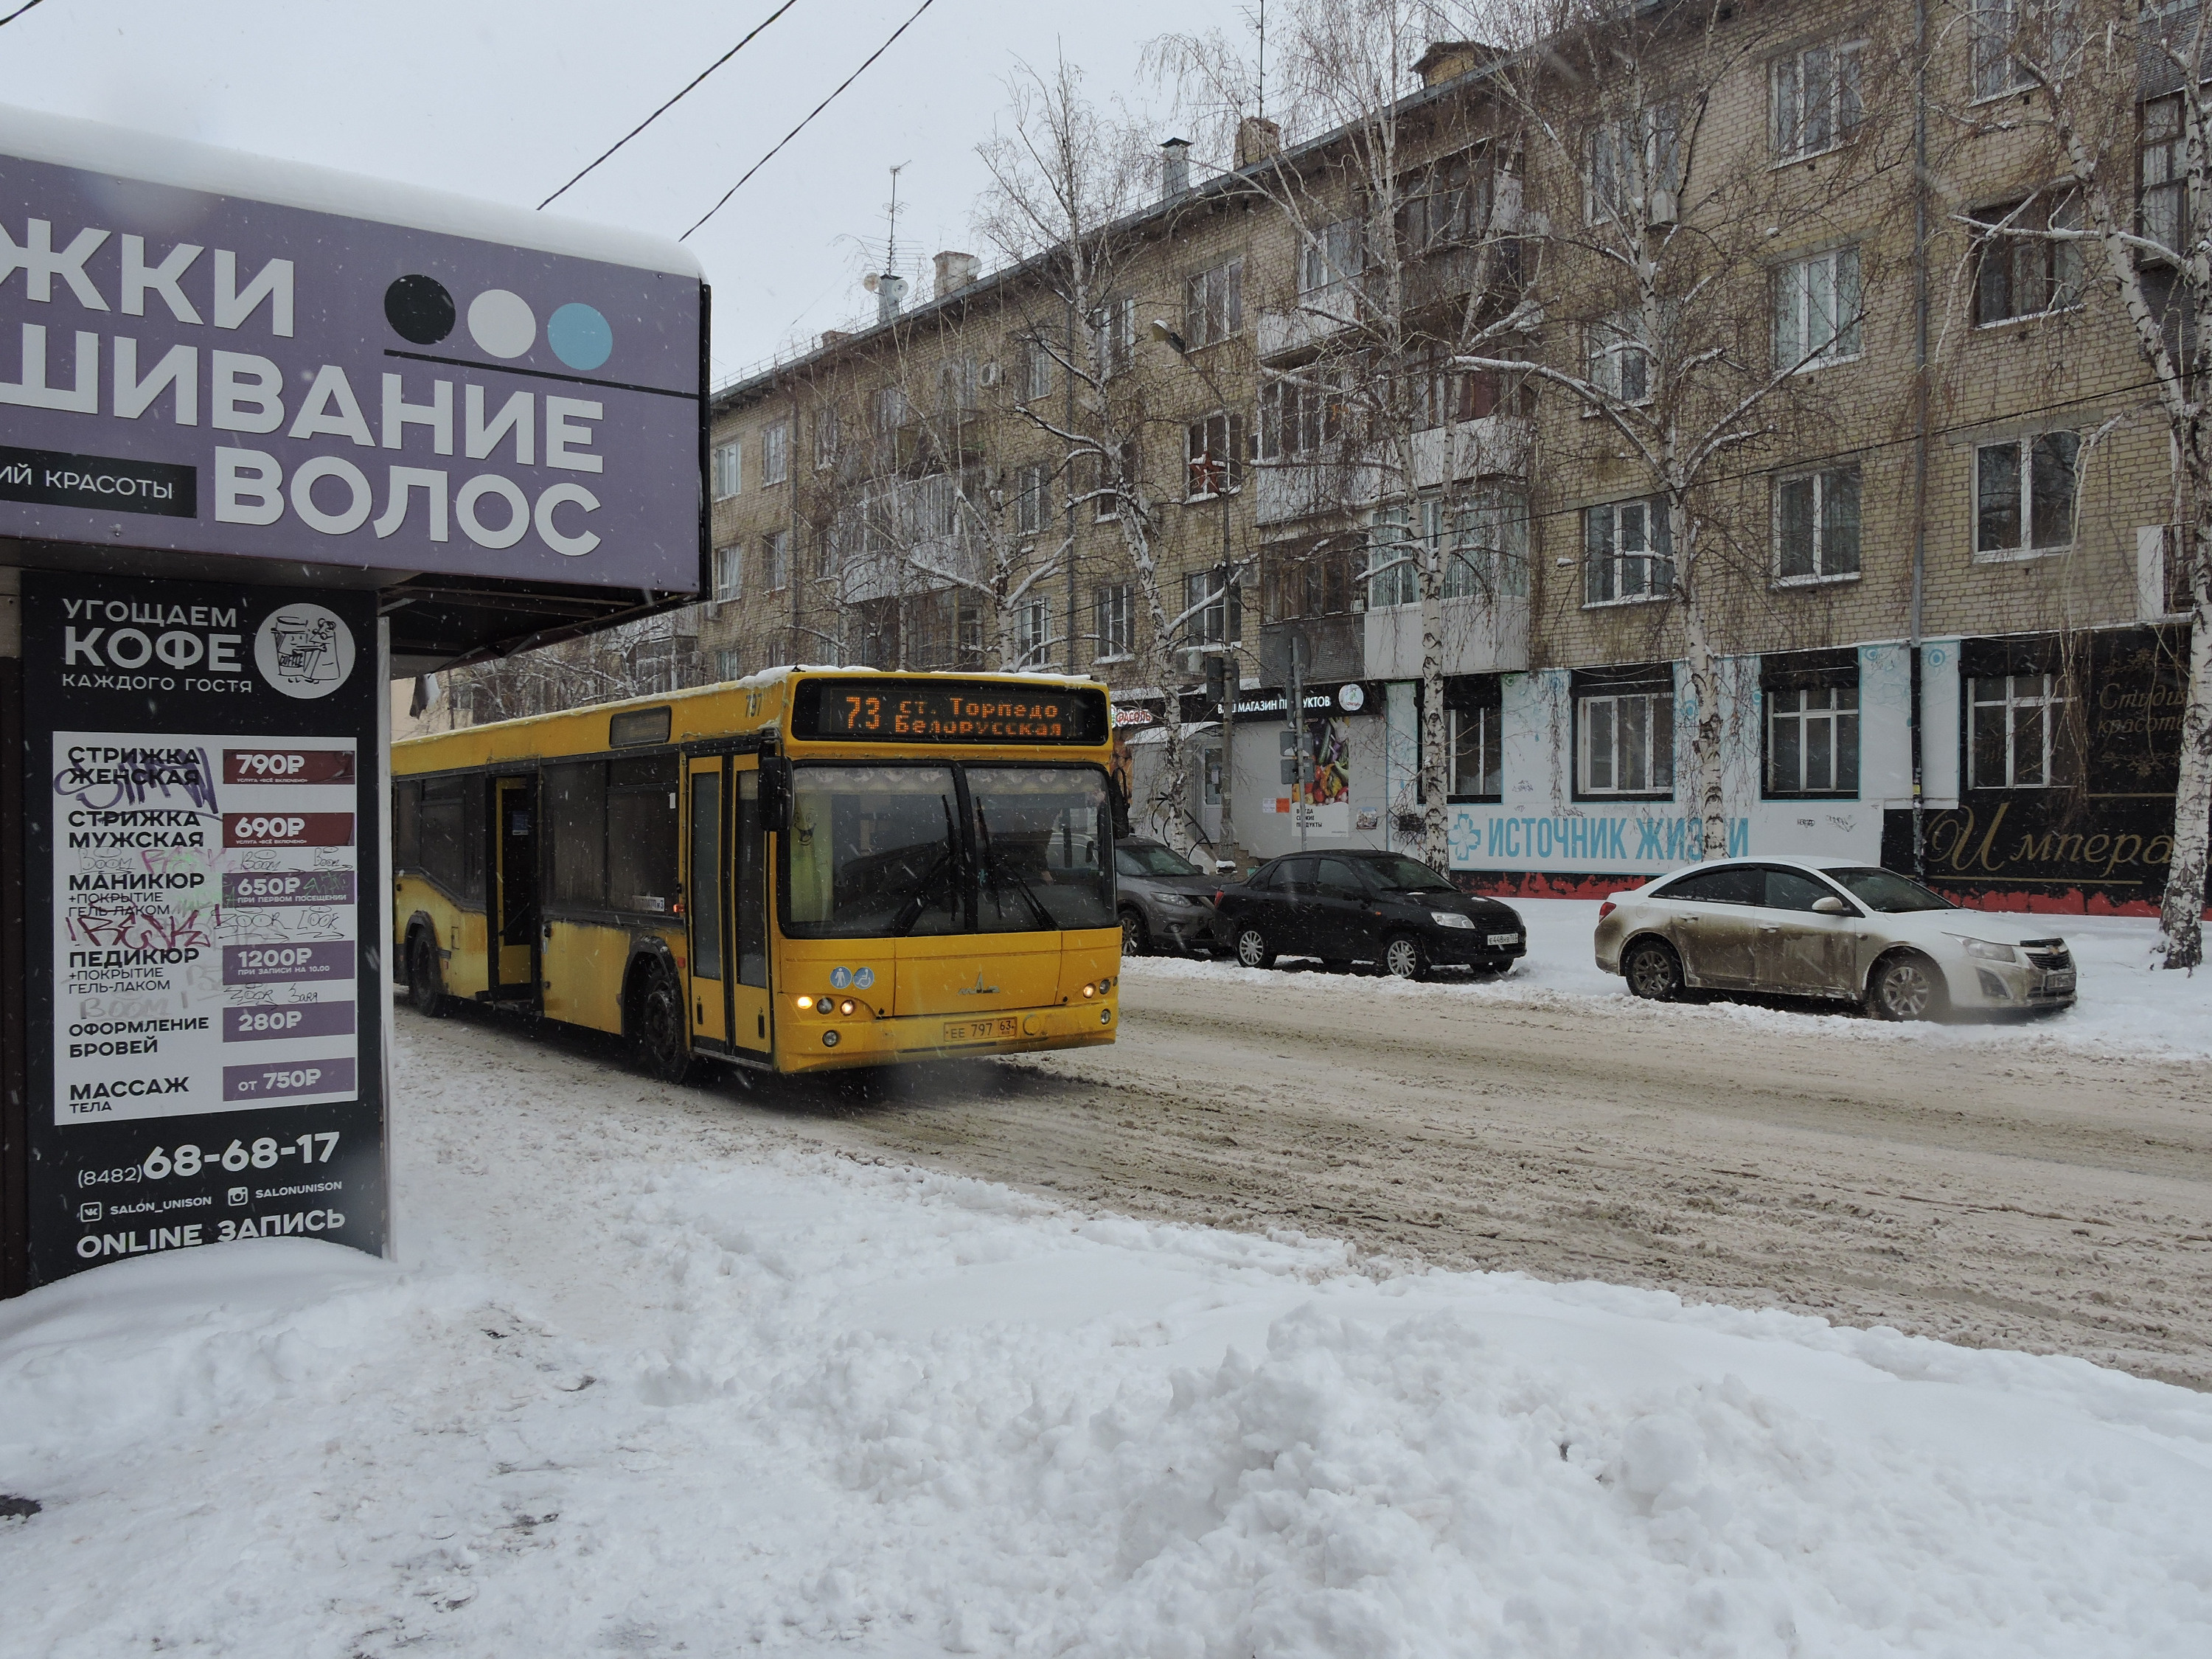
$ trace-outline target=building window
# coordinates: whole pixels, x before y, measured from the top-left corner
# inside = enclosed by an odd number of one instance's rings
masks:
[[[2045,234],[2080,229],[2079,204],[2070,194],[2048,200],[2039,198],[1977,211],[1972,216],[1984,229],[1978,233],[1976,247],[1975,320],[1979,326],[2066,309],[2080,304],[2083,295],[2081,242]]]
[[[1672,587],[1671,536],[1665,504],[1656,497],[1643,500],[1606,504],[1584,509],[1585,605],[1641,601],[1668,598]]]
[[[1133,648],[1133,587],[1130,583],[1101,586],[1096,591],[1096,657],[1101,660],[1116,660],[1130,657]]]
[[[1400,179],[1397,222],[1400,248],[1405,259],[1414,261],[1477,240],[1486,227],[1489,216],[1488,173],[1464,152],[1439,160],[1419,172]]]
[[[713,487],[714,498],[720,501],[740,494],[742,480],[742,444],[737,441],[716,446],[713,453]]]
[[[1018,536],[1032,536],[1042,533],[1047,522],[1047,489],[1051,469],[1043,464],[1032,464],[1018,468],[1016,474],[1015,518]]]
[[[1650,396],[1650,346],[1644,338],[1640,318],[1634,313],[1626,313],[1590,324],[1586,333],[1586,378],[1606,397],[1632,405],[1645,404]]]
[[[713,596],[717,601],[738,599],[742,593],[742,550],[739,545],[732,544],[714,550],[713,574],[714,584]]]
[[[1526,492],[1518,487],[1505,486],[1483,489],[1460,504],[1457,512],[1457,530],[1443,573],[1443,597],[1526,598],[1528,592],[1528,545],[1529,515]]]
[[[1857,575],[1861,570],[1860,475],[1856,465],[1778,479],[1774,495],[1778,579],[1783,581],[1813,581]]]
[[[1120,444],[1112,459],[1094,453],[1089,459],[1097,481],[1093,495],[1095,520],[1103,522],[1118,519],[1123,499],[1133,499],[1137,483],[1138,447],[1133,438]]]
[[[1369,608],[1377,610],[1418,603],[1419,596],[1419,546],[1413,513],[1402,504],[1378,510],[1369,526],[1366,569]]]
[[[1358,586],[1355,562],[1356,544],[1334,538],[1314,545],[1271,553],[1267,567],[1267,621],[1285,621],[1343,613],[1350,608]]]
[[[1016,607],[1016,642],[1019,660],[1017,666],[1026,669],[1040,666],[1047,660],[1051,647],[1051,609],[1049,597],[1036,597],[1020,601]]]
[[[2139,224],[2142,235],[2177,256],[2188,231],[2188,190],[2181,95],[2174,94],[2144,104],[2139,159]]]
[[[813,465],[817,471],[829,471],[836,466],[840,458],[842,440],[840,416],[834,406],[825,404],[816,409],[811,416],[813,441]]]
[[[1364,269],[1364,226],[1358,218],[1348,218],[1318,228],[1300,250],[1299,297],[1303,307],[1334,313]]]
[[[1859,692],[1856,685],[1768,689],[1763,693],[1768,711],[1766,793],[1771,797],[1814,795],[1856,796],[1858,789]]]
[[[1775,279],[1775,360],[1778,371],[1808,369],[1856,357],[1861,350],[1861,294],[1859,252],[1855,247],[1832,250],[1781,267]]]
[[[787,419],[770,424],[762,431],[762,481],[764,486],[786,483],[788,479],[791,422]]]
[[[1856,41],[1840,44],[1827,42],[1779,58],[1771,67],[1771,137],[1773,154],[1779,160],[1794,160],[1820,154],[1847,141],[1863,118],[1861,67],[1866,43]]]
[[[2071,781],[2071,745],[2066,742],[2066,719],[2070,711],[2061,677],[2031,672],[1970,680],[1970,787],[1980,789],[2021,789],[2060,787]]]
[[[1024,342],[1020,355],[1022,369],[1021,396],[1024,402],[1036,402],[1048,397],[1053,388],[1056,365],[1053,349],[1040,338],[1033,337]]]
[[[1456,799],[1502,798],[1502,770],[1499,724],[1500,709],[1496,706],[1447,706],[1448,796]]]
[[[2073,18],[2073,0],[1971,0],[1972,94],[1978,100],[2032,87],[2036,81],[2021,60],[2024,55],[2047,63],[2058,63],[2070,57],[2079,42]],[[2147,4],[2142,9],[2147,16],[2160,8]]]
[[[1588,216],[1592,222],[1617,219],[1633,222],[1641,215],[1652,222],[1666,222],[1674,217],[1674,198],[1680,185],[1679,116],[1672,106],[1662,106],[1603,123],[1591,137],[1589,152]]]
[[[1240,489],[1243,481],[1246,442],[1244,417],[1241,414],[1217,411],[1189,423],[1187,428],[1187,500],[1200,500]]]
[[[1241,637],[1241,587],[1219,568],[1188,573],[1184,578],[1184,616],[1182,641],[1187,646],[1237,643]]]
[[[1216,343],[1242,331],[1242,282],[1244,262],[1240,256],[1187,279],[1183,337],[1188,347],[1194,349]]]
[[[722,647],[716,653],[716,676],[719,682],[729,682],[743,677],[740,653],[733,648]]]
[[[788,562],[791,532],[787,529],[767,533],[762,539],[764,584],[767,591],[781,591],[787,587],[789,577]]]
[[[1260,456],[1267,460],[1293,460],[1316,453],[1345,436],[1349,424],[1349,400],[1345,387],[1348,376],[1342,371],[1333,371],[1316,365],[1301,368],[1266,383],[1261,392]]]
[[[1128,370],[1133,362],[1134,334],[1134,300],[1119,297],[1092,311],[1090,320],[1093,362],[1097,374],[1107,379]]]
[[[2073,543],[2079,439],[2072,431],[2057,431],[1979,446],[1975,452],[1975,553],[1983,556],[2018,556],[2068,548]]]
[[[1673,793],[1674,695],[1669,690],[1601,693],[1577,698],[1578,789],[1583,794],[1656,796]]]
[[[943,419],[956,422],[979,413],[981,406],[981,367],[978,360],[972,353],[949,357],[939,364],[938,371],[939,410]]]

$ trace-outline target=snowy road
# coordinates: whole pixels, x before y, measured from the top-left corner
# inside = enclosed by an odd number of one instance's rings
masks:
[[[2046,1025],[1900,1030],[1855,1018],[1736,1006],[1650,1008],[1588,969],[1583,905],[1530,911],[1543,963],[1498,986],[1403,985],[1369,978],[1151,959],[1129,965],[1121,1038],[1113,1048],[945,1072],[857,1098],[828,1091],[777,1091],[772,1098],[832,1143],[1128,1212],[1251,1229],[1291,1227],[1434,1263],[1668,1288],[1701,1299],[1785,1307],[1972,1344],[2076,1354],[2148,1375],[2212,1388],[2212,1065],[2200,1053],[2212,1026],[2204,981],[2136,974],[2070,917],[2093,994],[2081,1012]],[[2105,939],[2125,945],[2148,924],[2103,923]]]

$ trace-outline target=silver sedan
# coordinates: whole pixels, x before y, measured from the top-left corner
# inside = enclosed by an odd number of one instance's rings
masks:
[[[2043,921],[1963,909],[1902,874],[1845,859],[1755,858],[1709,861],[1613,896],[1601,906],[1594,943],[1598,967],[1623,975],[1638,996],[1666,1001],[1690,987],[1857,1001],[1876,1017],[1899,1020],[1940,1018],[1948,1009],[2036,1011],[2063,1008],[2075,1000],[2075,966],[2065,942]]]

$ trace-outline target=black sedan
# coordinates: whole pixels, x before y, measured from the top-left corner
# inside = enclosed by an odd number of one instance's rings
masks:
[[[1466,895],[1431,868],[1402,854],[1362,850],[1291,854],[1270,860],[1243,884],[1223,889],[1216,901],[1215,935],[1246,967],[1266,968],[1279,956],[1312,957],[1331,964],[1370,961],[1397,978],[1420,979],[1433,965],[1455,964],[1500,972],[1526,951],[1526,931],[1517,912],[1497,900]]]

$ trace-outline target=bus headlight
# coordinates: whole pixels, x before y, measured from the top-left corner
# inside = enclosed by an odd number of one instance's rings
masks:
[[[839,1032],[833,1028],[823,1032],[823,1041],[825,1047],[833,1048],[838,1045],[840,1040]]]
[[[849,1017],[854,1013],[857,1005],[851,1000],[848,999],[839,1004],[838,1011],[842,1015]]]
[[[1112,1018],[1112,1010],[1109,1008],[1101,1008],[1101,1021],[1102,1026],[1110,1024]]]
[[[1097,993],[1097,987],[1092,983],[1086,983],[1082,988],[1082,995],[1086,999],[1093,998]]]
[[[798,1010],[801,1012],[813,1012],[815,1005],[814,999],[808,995],[801,995],[796,999]]]

